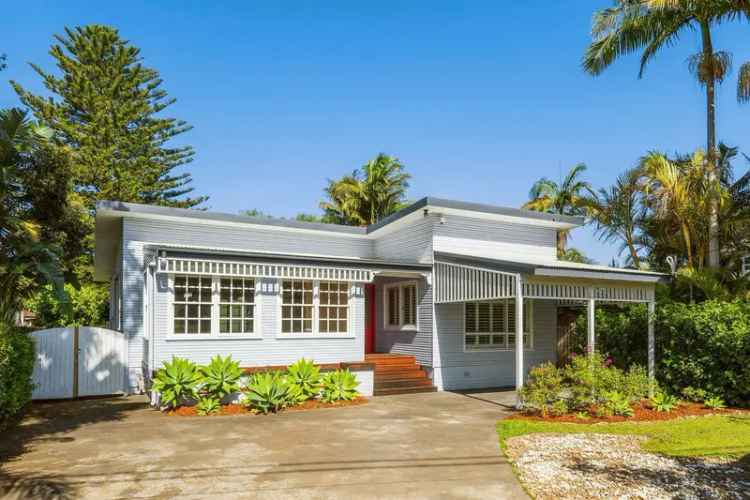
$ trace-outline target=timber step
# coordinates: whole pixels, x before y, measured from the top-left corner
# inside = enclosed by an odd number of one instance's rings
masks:
[[[387,395],[404,394],[437,391],[427,373],[416,361],[415,357],[410,355],[382,354],[368,354],[364,360],[375,365],[374,378],[374,395]]]

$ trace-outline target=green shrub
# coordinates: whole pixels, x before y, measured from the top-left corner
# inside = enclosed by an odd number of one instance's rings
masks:
[[[675,409],[679,402],[677,398],[664,392],[660,392],[655,394],[651,399],[651,403],[656,411],[661,412],[670,412]]]
[[[714,410],[727,408],[724,402],[720,397],[712,397],[707,399],[703,402],[704,406],[708,408]]]
[[[531,368],[527,383],[522,387],[521,396],[524,407],[539,412],[545,416],[552,410],[553,405],[559,401],[562,401],[561,396],[563,389],[563,374],[551,361]],[[567,409],[567,402],[563,402]]]
[[[657,343],[656,360],[656,375],[660,386],[673,394],[683,394],[684,389],[704,391],[707,396],[717,396],[734,406],[750,406],[750,302],[740,300],[729,302],[712,300],[694,304],[660,301],[657,306],[655,331]],[[596,314],[597,345],[601,351],[610,353],[616,367],[623,367],[646,362],[647,336],[646,306],[641,304],[621,307],[599,307]],[[583,352],[585,345],[585,318],[579,318],[574,343],[578,352]],[[701,400],[696,394],[688,398]]]
[[[314,365],[313,361],[308,361],[303,358],[288,367],[287,373],[288,373],[289,382],[293,383],[298,388],[299,396],[295,399],[300,402],[316,397],[320,391],[320,384],[321,378],[319,368]]]
[[[699,403],[710,397],[711,397],[705,390],[691,387],[683,388],[681,392],[683,397],[687,400],[693,402]]]
[[[647,398],[650,392],[651,384],[646,368],[640,365],[636,364],[627,369],[629,370],[623,374],[621,381],[621,386],[617,390],[622,391],[631,403]],[[658,392],[658,385],[655,380],[653,390]]]
[[[261,372],[252,375],[247,388],[245,404],[251,408],[259,411],[265,414],[272,412],[278,412],[289,404],[289,385],[286,381],[282,373],[275,371],[270,372]]]
[[[629,417],[634,415],[634,412],[631,406],[630,399],[627,395],[618,391],[609,391],[604,394],[604,399],[603,406],[609,415],[627,416]]]
[[[203,397],[199,399],[196,407],[198,415],[204,416],[211,414],[218,413],[221,408],[220,400],[216,398],[212,397]]]
[[[173,356],[171,362],[164,362],[162,368],[157,371],[153,381],[152,390],[160,394],[161,400],[162,407],[176,407],[184,403],[186,399],[196,398],[198,385],[201,380],[201,376],[197,366],[189,360]]]
[[[354,400],[359,394],[356,389],[359,384],[354,375],[347,369],[345,370],[337,370],[324,374],[322,381],[321,399],[325,402],[333,402],[343,400]]]
[[[35,345],[31,336],[12,327],[0,324],[0,429],[5,421],[22,410],[31,399],[33,388],[32,377],[35,358]]]
[[[24,306],[36,314],[35,325],[41,328],[76,326],[105,326],[108,318],[109,292],[107,285],[100,283],[83,283],[78,289],[70,283],[65,283],[64,288],[68,302],[64,303],[51,285],[47,285],[25,302]]]
[[[209,365],[199,367],[201,390],[202,392],[214,398],[221,399],[229,394],[239,391],[240,387],[240,379],[243,373],[238,363],[231,359],[231,355],[223,359],[219,354],[211,359]]]

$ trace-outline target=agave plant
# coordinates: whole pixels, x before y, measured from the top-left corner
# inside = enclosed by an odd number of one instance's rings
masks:
[[[345,370],[338,370],[326,373],[322,379],[322,384],[321,399],[325,402],[333,402],[343,400],[354,400],[359,394],[356,389],[359,384],[354,375],[347,369]]]
[[[216,398],[208,397],[204,397],[199,400],[197,406],[197,414],[203,416],[211,414],[218,413],[221,408],[220,400]]]
[[[162,405],[166,407],[176,407],[183,403],[185,399],[196,397],[196,392],[198,384],[201,380],[201,376],[196,365],[192,362],[186,359],[173,356],[171,362],[164,362],[162,368],[157,371],[153,381],[152,390],[160,394]]]
[[[656,411],[661,412],[670,412],[675,409],[679,402],[677,398],[671,395],[661,392],[656,394],[651,398],[651,402]]]
[[[717,410],[726,408],[726,404],[722,398],[717,396],[713,396],[708,398],[704,400],[704,406],[710,409]]]
[[[254,374],[251,378],[247,388],[245,404],[265,414],[272,412],[277,412],[286,406],[288,402],[289,386],[280,372],[263,372]]]
[[[299,402],[316,397],[320,391],[320,369],[314,364],[312,360],[306,360],[303,358],[289,366],[287,374],[289,381],[298,386],[301,393]]]
[[[232,360],[231,355],[224,358],[218,355],[211,359],[208,365],[200,367],[202,390],[213,397],[220,399],[229,394],[239,391],[240,387],[240,379],[242,375],[242,371],[237,362]]]

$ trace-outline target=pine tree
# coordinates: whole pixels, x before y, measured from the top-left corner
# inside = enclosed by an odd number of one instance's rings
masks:
[[[52,98],[32,94],[16,82],[11,82],[23,103],[31,109],[37,118],[51,127],[59,144],[72,152],[75,189],[82,195],[88,209],[92,211],[96,201],[105,199],[191,208],[205,201],[206,197],[187,197],[193,191],[190,173],[174,173],[175,169],[192,161],[194,152],[191,146],[167,146],[168,141],[193,128],[183,121],[160,116],[160,112],[176,101],[161,88],[162,80],[157,71],[143,66],[140,50],[121,38],[117,30],[107,26],[89,25],[65,30],[66,36],[54,35],[57,42],[49,50],[61,73],[59,77],[46,72],[36,65],[30,65],[41,77]]]

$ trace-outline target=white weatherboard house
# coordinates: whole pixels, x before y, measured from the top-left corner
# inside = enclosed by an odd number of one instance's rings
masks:
[[[127,393],[142,390],[161,363],[175,355],[206,364],[215,354],[230,355],[245,368],[287,366],[303,356],[329,368],[343,366],[356,372],[364,394],[519,386],[531,366],[557,358],[557,307],[562,304],[585,302],[591,318],[597,302],[647,302],[653,312],[654,288],[661,274],[559,261],[556,256],[556,232],[582,225],[579,218],[426,197],[371,227],[351,227],[104,201],[97,204],[95,277],[111,284],[110,327],[123,332],[127,340]],[[653,321],[649,324],[649,371],[654,372]],[[589,349],[595,346],[594,322],[589,322]]]

